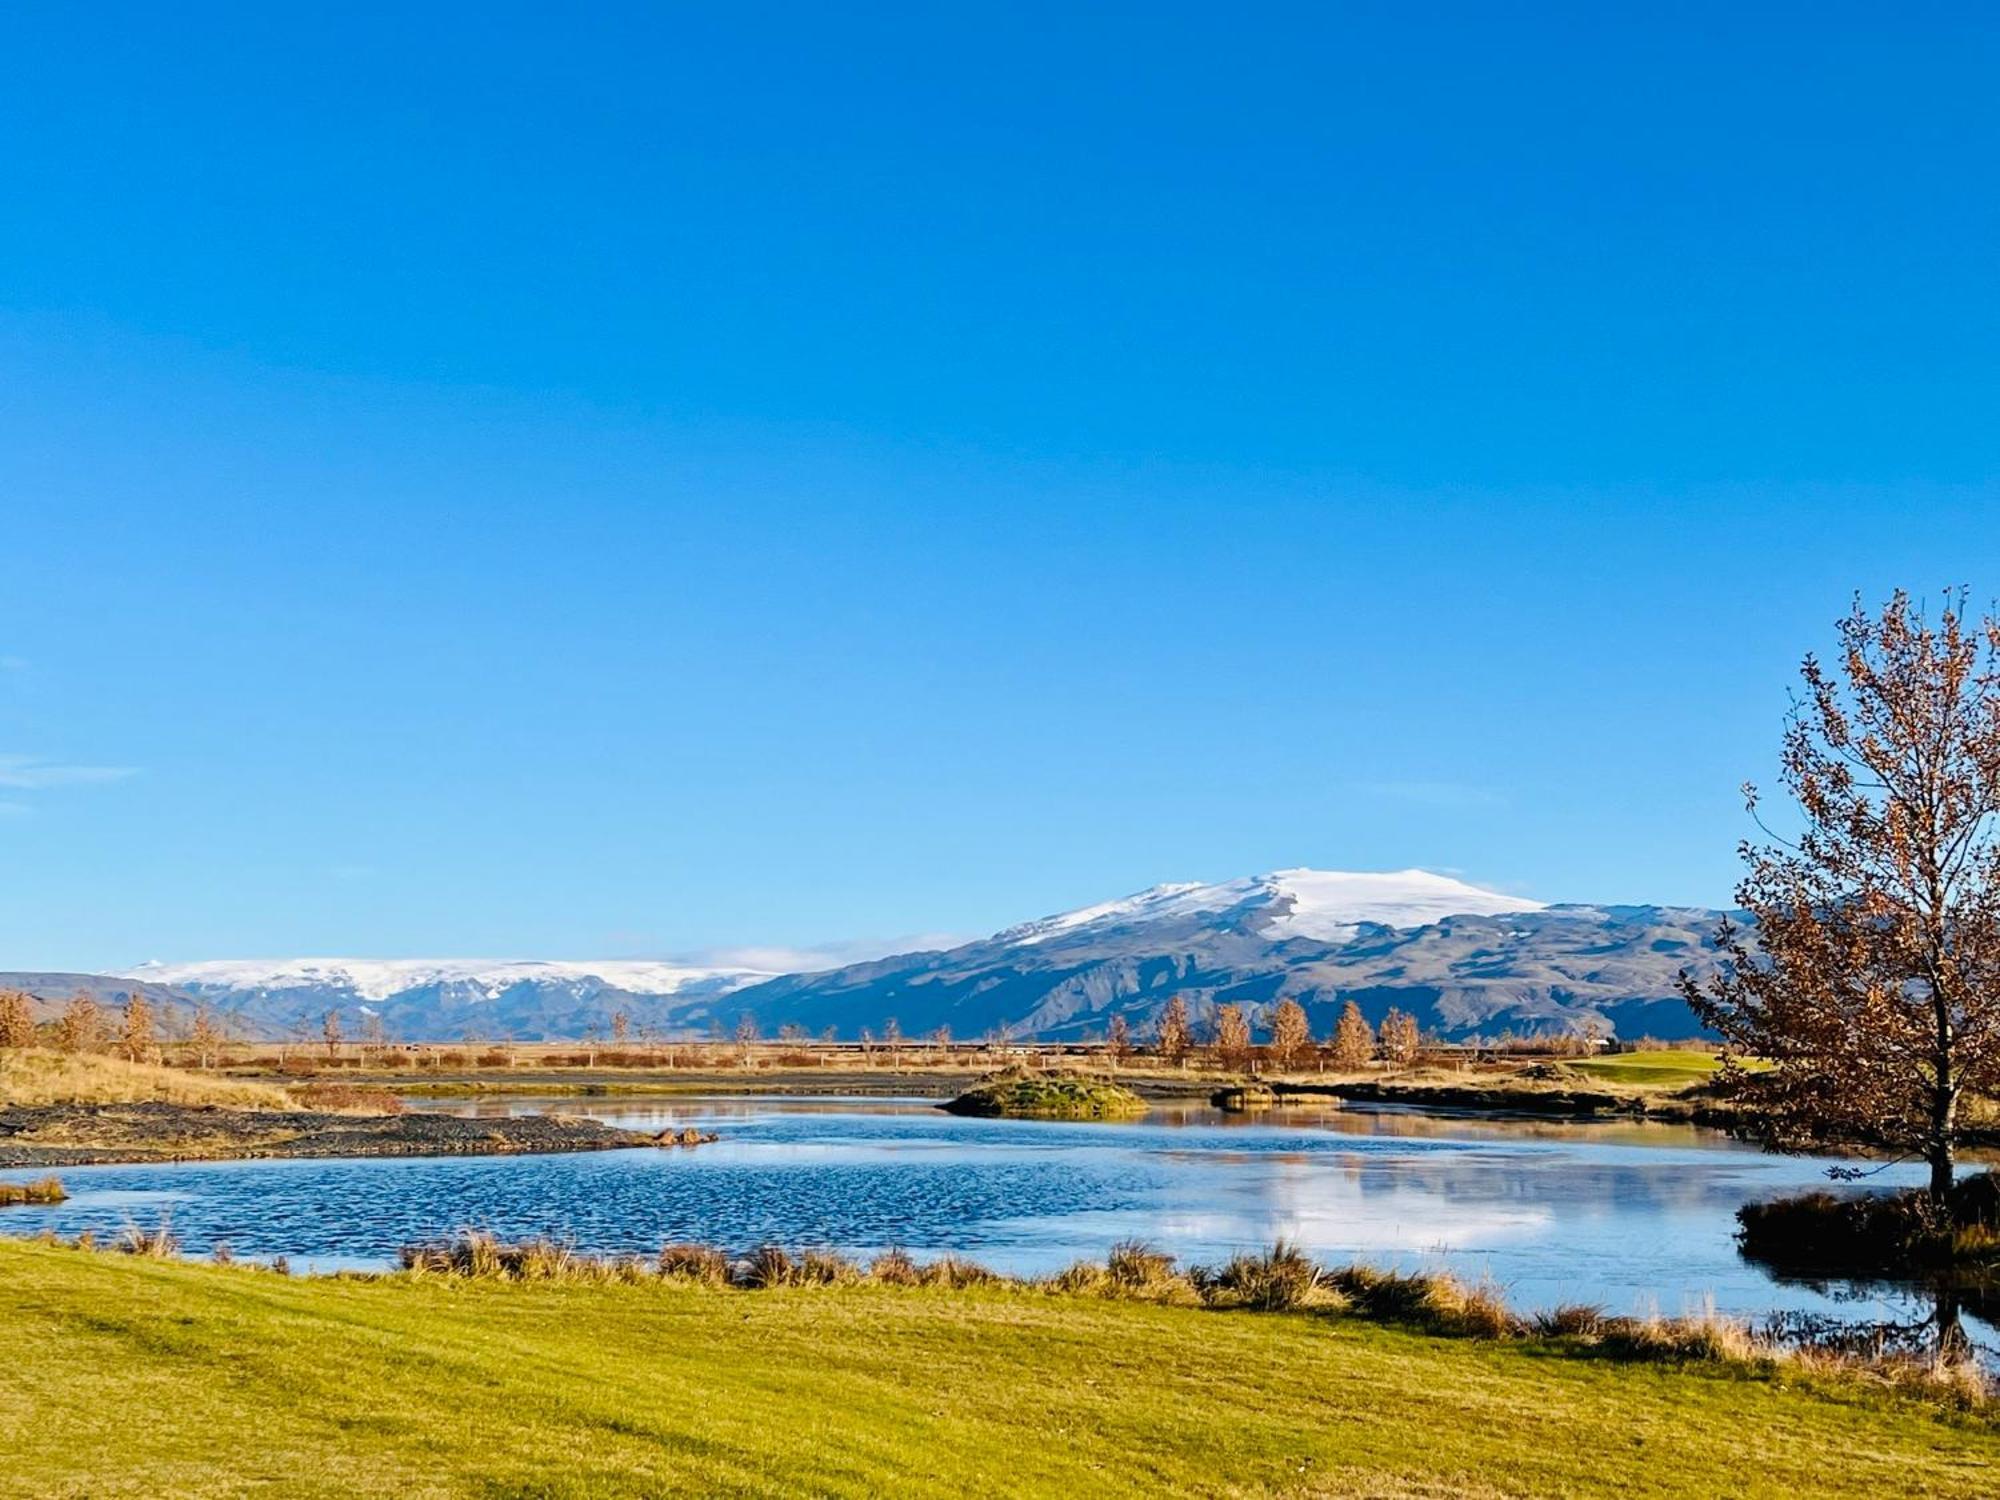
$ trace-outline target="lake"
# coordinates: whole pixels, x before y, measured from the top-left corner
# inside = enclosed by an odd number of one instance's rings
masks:
[[[67,1204],[0,1210],[0,1233],[115,1233],[129,1221],[149,1227],[166,1216],[190,1254],[225,1242],[238,1257],[289,1256],[296,1268],[363,1268],[390,1265],[400,1245],[479,1226],[505,1237],[548,1235],[591,1252],[652,1252],[668,1240],[696,1240],[744,1251],[766,1241],[867,1254],[898,1245],[921,1257],[953,1250],[1013,1273],[1051,1270],[1139,1237],[1194,1263],[1290,1238],[1329,1264],[1355,1260],[1491,1279],[1522,1309],[1588,1300],[1616,1313],[1679,1313],[1709,1306],[1750,1318],[1790,1309],[1868,1321],[1912,1315],[1898,1293],[1779,1284],[1735,1253],[1733,1212],[1744,1201],[1824,1185],[1828,1162],[1767,1156],[1708,1130],[1649,1123],[1589,1124],[1433,1116],[1395,1109],[1327,1106],[1246,1118],[1191,1105],[1159,1106],[1139,1122],[1110,1124],[963,1119],[942,1113],[931,1099],[621,1097],[425,1104],[463,1114],[569,1111],[648,1131],[693,1125],[723,1138],[698,1150],[631,1150],[558,1156],[230,1162],[64,1168]],[[1918,1169],[1905,1166],[1874,1179],[1883,1186],[1917,1183]]]

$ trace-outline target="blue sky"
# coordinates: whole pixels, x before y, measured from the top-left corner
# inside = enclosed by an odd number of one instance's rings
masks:
[[[1441,869],[1542,899],[1725,901],[1746,778],[1767,778],[1790,674],[1856,590],[2000,589],[1997,16],[1989,6],[1689,6],[1644,18],[1603,6],[683,7],[244,7],[10,6],[0,33],[0,969],[297,953],[609,956],[985,929],[1169,879],[1217,879],[1287,865]]]

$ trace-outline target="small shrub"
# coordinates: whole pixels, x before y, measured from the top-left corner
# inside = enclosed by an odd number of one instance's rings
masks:
[[[1104,1266],[1088,1261],[1078,1261],[1048,1279],[1044,1284],[1050,1291],[1072,1295],[1090,1295],[1101,1294],[1114,1290],[1115,1286]]]
[[[68,1195],[60,1179],[52,1176],[23,1183],[0,1183],[0,1206],[35,1205],[53,1205],[65,1202]]]
[[[906,1250],[893,1248],[875,1257],[870,1263],[867,1274],[870,1280],[883,1285],[910,1287],[921,1284],[921,1269]]]
[[[737,1279],[740,1285],[753,1288],[766,1288],[790,1284],[795,1278],[794,1264],[789,1254],[779,1246],[767,1244],[759,1248],[740,1270]]]
[[[1111,1282],[1125,1288],[1144,1289],[1175,1278],[1175,1263],[1172,1257],[1138,1240],[1124,1240],[1112,1245],[1105,1268]]]
[[[129,1221],[121,1232],[118,1242],[119,1249],[125,1253],[149,1258],[164,1259],[177,1255],[180,1247],[177,1237],[172,1234],[169,1220],[163,1218],[155,1228],[149,1231]]]
[[[1533,1330],[1539,1337],[1593,1339],[1600,1335],[1605,1324],[1605,1313],[1601,1307],[1587,1304],[1564,1304],[1535,1315],[1532,1321]]]
[[[1197,1272],[1196,1284],[1205,1300],[1220,1305],[1271,1311],[1291,1310],[1338,1303],[1341,1299],[1326,1282],[1322,1269],[1292,1243],[1282,1240],[1261,1255],[1237,1254],[1219,1268]]]
[[[954,1255],[946,1255],[921,1267],[919,1274],[920,1285],[951,1290],[996,1285],[1004,1279],[986,1267]]]
[[[663,1247],[657,1261],[658,1274],[670,1280],[713,1286],[724,1286],[729,1280],[729,1262],[721,1252],[711,1247],[689,1243],[675,1243]]]

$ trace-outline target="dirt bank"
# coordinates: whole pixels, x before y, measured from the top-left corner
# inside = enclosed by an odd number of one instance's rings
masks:
[[[0,1167],[41,1167],[100,1163],[269,1157],[376,1157],[569,1152],[662,1144],[651,1135],[618,1129],[590,1119],[535,1116],[500,1119],[469,1119],[436,1114],[359,1115],[304,1111],[245,1110],[152,1103],[96,1105],[11,1106],[0,1109]]]

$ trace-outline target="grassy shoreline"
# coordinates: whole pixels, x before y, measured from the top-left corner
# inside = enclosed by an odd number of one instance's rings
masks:
[[[991,1493],[1412,1496],[1980,1495],[2000,1457],[2000,1429],[1984,1417],[1948,1416],[1892,1393],[1829,1390],[1718,1367],[1622,1364],[1289,1313],[1219,1312],[1004,1288],[785,1287],[750,1295],[704,1288],[395,1278],[291,1280],[266,1273],[0,1242],[0,1323],[9,1329],[10,1359],[0,1366],[0,1495],[524,1495],[551,1496]]]

